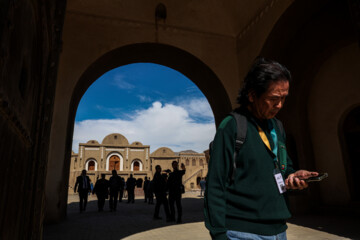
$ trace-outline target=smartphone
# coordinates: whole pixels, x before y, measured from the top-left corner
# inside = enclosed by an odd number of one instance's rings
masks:
[[[314,177],[310,177],[306,179],[303,180],[306,182],[317,182],[322,180],[328,177],[328,173],[319,173],[319,175]]]

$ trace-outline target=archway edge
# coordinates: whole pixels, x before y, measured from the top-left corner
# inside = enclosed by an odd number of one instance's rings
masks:
[[[347,144],[344,131],[345,123],[345,121],[349,116],[352,112],[359,108],[360,108],[360,104],[358,101],[357,103],[353,103],[348,105],[348,106],[340,117],[338,124],[338,133],[341,152],[343,160],[344,167],[346,172],[346,179],[348,186],[349,192],[352,199],[355,195],[354,190],[354,185],[353,180],[355,176],[352,174],[351,169],[351,160],[349,154],[347,150]]]
[[[92,83],[96,81],[99,77],[108,71],[118,67],[134,63],[153,63],[166,66],[180,72],[191,80],[203,93],[207,99],[213,111],[216,125],[219,125],[221,120],[225,117],[232,108],[230,99],[225,89],[220,80],[212,70],[198,58],[191,54],[181,49],[170,45],[155,43],[135,43],[137,44],[126,45],[110,51],[101,56],[90,65],[81,76],[74,89],[70,105],[69,123],[72,125],[74,121],[77,107],[83,95]]]

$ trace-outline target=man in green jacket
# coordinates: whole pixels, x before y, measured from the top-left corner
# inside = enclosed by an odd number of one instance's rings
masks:
[[[247,123],[246,139],[239,151],[235,160],[236,169],[233,171],[234,154],[237,131],[236,120],[231,116],[226,117],[221,123],[214,139],[209,162],[209,169],[206,184],[204,214],[205,212],[205,223],[213,239],[255,239],[264,240],[277,239],[282,240],[286,239],[286,220],[291,216],[287,204],[286,189],[301,189],[309,187],[303,179],[313,176],[317,176],[318,172],[311,172],[304,170],[295,171],[292,167],[292,163],[286,152],[285,135],[274,118],[282,107],[289,91],[290,73],[285,67],[277,62],[258,57],[244,80],[244,84],[238,96],[238,102],[241,106],[236,111],[246,117]]]

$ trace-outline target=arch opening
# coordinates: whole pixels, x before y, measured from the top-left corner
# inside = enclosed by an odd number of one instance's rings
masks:
[[[123,170],[123,158],[121,154],[119,153],[114,152],[109,154],[106,160],[106,171],[110,171],[114,170],[121,171]]]
[[[66,134],[64,162],[64,168],[69,170],[72,148],[72,140],[76,111],[82,97],[91,84],[95,82],[100,76],[112,69],[133,63],[153,63],[162,65],[168,67],[181,73],[193,82],[200,89],[207,99],[211,107],[214,115],[217,126],[231,109],[231,104],[229,97],[220,80],[212,70],[199,59],[185,51],[169,45],[154,43],[140,43],[126,46],[113,50],[105,54],[92,63],[83,73],[75,85],[73,89],[68,112],[66,127]],[[57,197],[54,196],[54,191],[49,186],[55,182],[63,182],[67,184],[69,177],[69,172],[61,173],[60,170],[49,168],[48,175],[53,177],[48,177],[46,190],[47,195],[51,195],[55,198],[61,199],[61,208],[57,207],[51,202],[47,202],[48,206],[48,213],[47,221],[58,221],[66,217],[66,205],[68,192],[63,190],[59,192]],[[105,162],[99,161],[99,166],[105,165],[107,170],[109,170],[109,159],[104,152]],[[120,163],[120,172],[124,164],[124,158],[119,153]],[[121,154],[126,154],[122,151]]]

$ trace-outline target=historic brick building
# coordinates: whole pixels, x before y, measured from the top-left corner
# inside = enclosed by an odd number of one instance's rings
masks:
[[[174,153],[171,149],[164,147],[159,148],[150,155],[150,145],[144,145],[140,142],[136,141],[130,144],[126,138],[122,135],[117,133],[113,133],[104,138],[101,144],[95,140],[90,140],[86,143],[79,143],[79,153],[72,152],[70,165],[69,186],[70,193],[73,192],[73,186],[75,185],[76,177],[80,175],[82,170],[86,169],[92,182],[95,183],[97,178],[103,173],[107,175],[106,178],[109,179],[113,169],[117,170],[118,174],[126,180],[131,174],[137,179],[147,177],[152,178],[155,172],[155,166],[160,165],[163,170],[172,169],[171,165],[172,161],[177,161],[186,165],[187,172],[183,177],[183,182],[187,190],[199,188],[199,182],[201,178],[206,176],[207,172],[207,164],[204,153],[197,153],[191,150]]]

